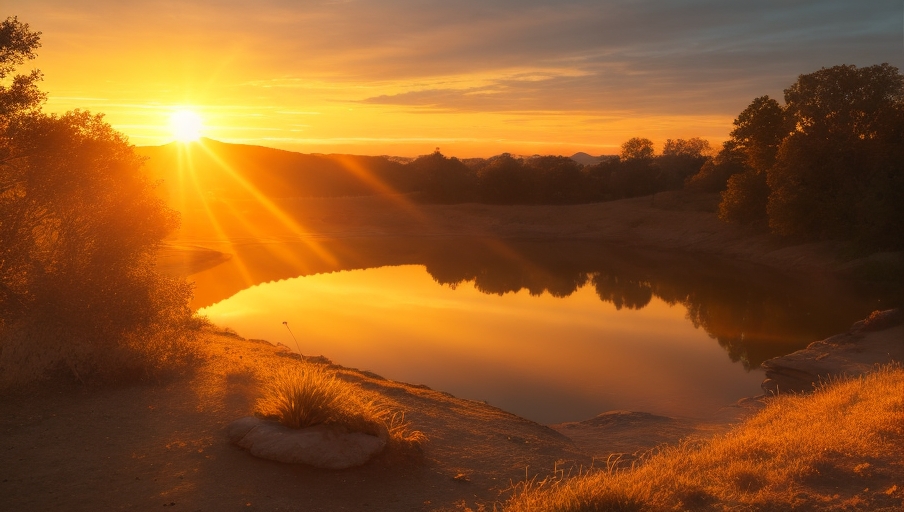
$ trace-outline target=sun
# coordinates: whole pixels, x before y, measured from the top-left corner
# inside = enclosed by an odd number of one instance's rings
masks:
[[[175,112],[170,116],[170,125],[173,136],[177,141],[185,143],[199,140],[201,136],[202,120],[200,116],[194,111],[182,109]]]

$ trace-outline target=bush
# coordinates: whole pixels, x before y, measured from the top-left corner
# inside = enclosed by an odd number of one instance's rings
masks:
[[[726,190],[722,192],[719,207],[719,218],[725,221],[746,224],[765,223],[769,190],[765,174],[760,174],[751,170],[732,175],[728,180]]]
[[[155,269],[156,251],[161,242],[178,224],[177,214],[156,197],[152,184],[142,171],[142,161],[124,136],[104,122],[102,116],[76,110],[59,116],[40,112],[41,95],[16,93],[21,89],[33,92],[39,74],[15,77],[11,88],[0,87],[0,326],[0,380],[8,384],[28,382],[63,369],[81,381],[149,375],[187,358],[193,322],[188,303],[192,290],[186,282],[161,276]],[[39,38],[13,18],[0,25],[0,79],[34,53]]]

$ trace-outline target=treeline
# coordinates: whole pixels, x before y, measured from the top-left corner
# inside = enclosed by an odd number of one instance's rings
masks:
[[[444,203],[477,202],[496,204],[568,204],[594,202],[651,194],[659,191],[681,189],[686,179],[696,173],[707,159],[709,143],[699,138],[668,140],[661,155],[655,155],[653,142],[648,139],[634,138],[623,144],[621,155],[607,158],[595,165],[585,166],[570,158],[561,156],[515,157],[507,153],[487,159],[467,159],[447,158],[438,151],[407,164],[409,172],[403,175],[407,182],[399,184],[404,189],[417,190],[422,201]]]
[[[650,194],[658,191],[680,189],[687,178],[699,171],[709,152],[709,143],[699,138],[668,140],[661,155],[655,155],[651,140],[635,138],[625,144],[621,155],[609,157],[599,164],[585,166],[570,158],[561,156],[542,156],[520,157],[504,154],[487,159],[446,157],[438,151],[409,161],[389,157],[303,154],[263,147],[231,144],[210,140],[188,147],[172,144],[166,146],[137,148],[142,155],[149,157],[147,165],[152,177],[163,180],[171,199],[187,192],[196,199],[244,199],[259,193],[269,198],[354,196],[395,192],[409,194],[417,201],[428,203],[567,204],[594,202]]]

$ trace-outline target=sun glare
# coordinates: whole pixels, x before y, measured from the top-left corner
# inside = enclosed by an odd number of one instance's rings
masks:
[[[170,124],[173,136],[177,141],[185,143],[197,141],[201,137],[202,121],[200,116],[195,112],[188,110],[180,110],[173,113],[170,118]]]

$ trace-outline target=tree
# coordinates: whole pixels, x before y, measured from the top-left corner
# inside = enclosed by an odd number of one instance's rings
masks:
[[[534,179],[535,196],[537,201],[542,204],[556,204],[579,203],[587,197],[584,176],[581,171],[581,165],[570,158],[561,156],[542,156],[529,159],[527,165]]]
[[[26,75],[15,75],[8,85],[4,83],[9,75],[19,66],[36,57],[35,51],[40,47],[40,32],[31,32],[28,25],[18,21],[16,17],[11,17],[0,23],[0,119],[6,118],[17,113],[38,110],[46,95],[36,87],[42,76],[37,69]]]
[[[718,212],[719,218],[725,221],[743,224],[766,224],[766,208],[770,192],[767,183],[766,175],[748,169],[732,175],[727,180],[725,189],[722,193]]]
[[[770,227],[775,233],[810,238],[838,238],[857,239],[871,245],[893,248],[904,246],[900,219],[904,218],[904,163],[901,158],[904,145],[904,78],[895,67],[884,64],[860,68],[842,65],[800,76],[785,92],[786,110],[796,129],[783,140],[774,165],[768,173],[769,196],[768,209]]]
[[[720,192],[725,190],[731,177],[748,169],[746,155],[739,147],[736,141],[729,139],[723,143],[722,149],[712,158],[705,161],[697,173],[685,180],[685,189],[704,192]]]
[[[40,112],[41,94],[20,95],[14,91],[29,90],[35,80],[16,77],[0,98],[6,108],[0,118],[0,372],[7,381],[15,371],[31,371],[38,374],[62,367],[81,379],[102,375],[122,375],[165,362],[184,339],[184,328],[191,321],[189,284],[157,274],[155,267],[156,250],[165,236],[177,225],[177,215],[156,198],[151,182],[141,171],[142,162],[124,136],[114,131],[100,116],[77,110],[60,116]],[[38,46],[37,35],[13,18],[3,24],[0,68],[7,73]]]
[[[493,204],[529,204],[535,202],[535,188],[528,171],[524,164],[523,159],[513,157],[506,152],[490,159],[485,166],[478,171],[479,189],[479,196],[482,201]]]
[[[740,113],[733,123],[735,127],[730,134],[731,140],[738,149],[747,155],[747,165],[757,173],[765,173],[774,163],[779,146],[789,131],[784,110],[777,101],[767,96],[755,98],[748,107]]]
[[[634,160],[650,160],[654,157],[655,153],[653,142],[649,139],[637,137],[634,137],[625,142],[621,147],[621,159],[625,161]]]
[[[774,165],[778,149],[788,131],[785,111],[778,102],[768,96],[761,96],[753,100],[749,106],[742,111],[733,123],[735,127],[715,162],[701,172],[710,175],[710,181],[718,182],[725,178],[719,209],[720,218],[727,221],[746,224],[755,223],[766,223],[769,189],[767,185],[767,173]],[[702,183],[706,178],[702,176],[698,179]]]
[[[435,152],[429,155],[422,156],[411,162],[407,166],[420,184],[423,199],[431,202],[446,203],[458,203],[473,200],[477,181],[476,173],[454,157],[448,158],[441,154],[438,147]]]
[[[659,170],[656,180],[656,190],[667,190],[680,189],[688,178],[698,172],[703,164],[708,160],[711,150],[709,142],[698,137],[688,139],[667,139],[662,153],[656,160]]]

